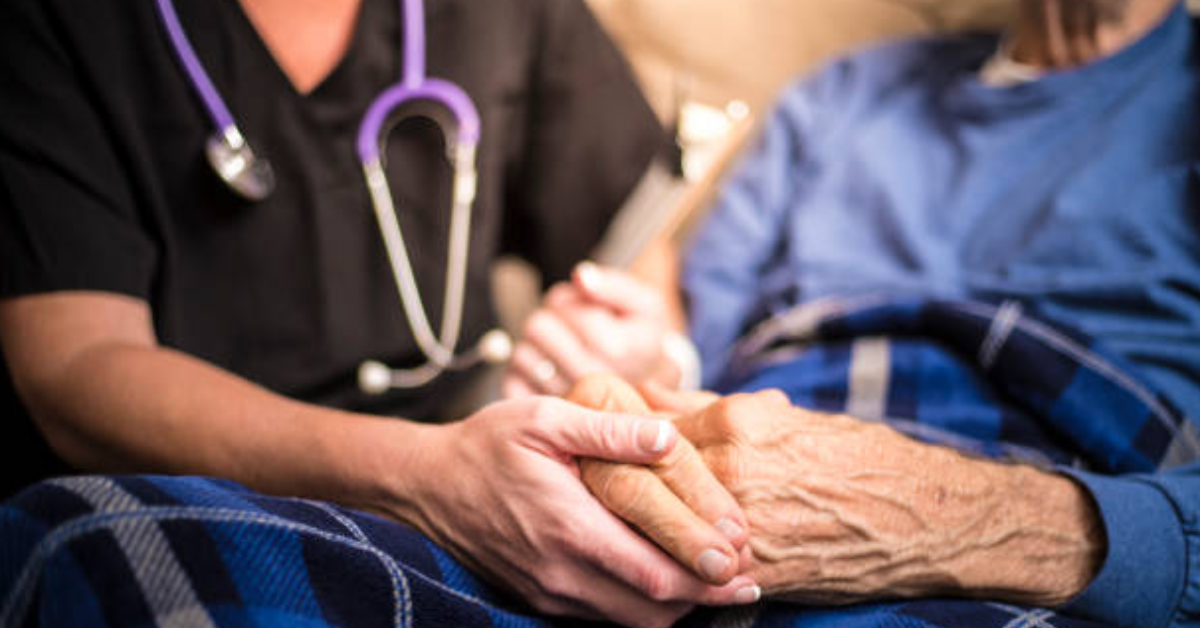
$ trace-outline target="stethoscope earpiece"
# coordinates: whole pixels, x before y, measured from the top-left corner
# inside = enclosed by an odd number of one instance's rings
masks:
[[[362,362],[357,370],[358,387],[364,393],[370,395],[380,395],[392,388],[392,369],[381,362],[372,360]]]
[[[511,357],[514,347],[511,335],[499,329],[493,329],[486,333],[481,339],[477,347],[477,352],[483,361],[494,365],[506,363]]]

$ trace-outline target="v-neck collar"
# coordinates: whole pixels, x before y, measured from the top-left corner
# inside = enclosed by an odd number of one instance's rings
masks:
[[[301,91],[286,72],[239,0],[229,0],[239,26],[246,32],[254,50],[258,53],[273,76],[272,79],[282,84],[290,95],[299,101],[310,101],[319,100],[327,96],[336,96],[340,84],[346,83],[346,76],[356,63],[364,45],[364,40],[375,33],[366,32],[386,22],[384,15],[379,15],[383,5],[388,4],[387,0],[361,0],[357,9],[350,40],[348,44],[337,61],[327,73],[308,91]]]

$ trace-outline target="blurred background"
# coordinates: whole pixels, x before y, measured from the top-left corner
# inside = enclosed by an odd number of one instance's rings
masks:
[[[687,98],[718,105],[737,99],[748,103],[752,111],[760,112],[786,82],[831,56],[878,41],[938,31],[999,30],[1012,18],[1017,0],[588,0],[595,13],[627,54],[651,103],[665,120],[671,119],[681,85]]]
[[[666,127],[674,131],[680,151],[676,164],[650,172],[613,223],[607,236],[591,257],[602,263],[635,269],[641,276],[662,277],[673,273],[668,261],[645,253],[662,249],[653,245],[666,241],[681,245],[702,215],[724,172],[737,157],[783,87],[831,57],[881,41],[935,32],[1000,30],[1013,18],[1018,0],[586,0],[628,58],[649,101]],[[536,270],[518,259],[503,259],[496,267],[493,290],[503,327],[516,335],[540,298],[541,280]]]

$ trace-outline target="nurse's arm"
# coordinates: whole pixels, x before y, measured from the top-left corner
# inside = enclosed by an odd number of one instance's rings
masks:
[[[92,472],[150,472],[217,475],[234,478],[266,492],[302,494],[325,498],[352,496],[364,483],[360,474],[382,464],[380,447],[366,447],[356,436],[377,432],[378,437],[395,430],[412,429],[406,424],[359,416],[354,430],[340,431],[351,415],[290,400],[191,356],[157,344],[150,308],[138,299],[102,292],[62,292],[8,299],[0,303],[0,338],[16,389],[48,443],[70,466]]]
[[[578,457],[648,465],[670,454],[678,437],[668,423],[641,417],[589,410],[562,400],[540,397],[496,403],[463,421],[437,426],[338,411],[290,400],[198,359],[157,344],[150,308],[141,300],[100,292],[62,292],[0,300],[0,341],[16,388],[53,450],[76,468],[96,472],[143,472],[209,475],[233,479],[263,492],[325,499],[388,516],[416,527],[478,573],[549,613],[610,619],[633,626],[667,626],[696,603],[729,604],[754,583],[746,576],[726,578],[722,587],[703,582],[623,524],[596,501],[578,479]]]

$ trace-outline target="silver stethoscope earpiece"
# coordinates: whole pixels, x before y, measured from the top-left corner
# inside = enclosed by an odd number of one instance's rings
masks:
[[[474,349],[456,355],[463,314],[471,214],[476,192],[476,150],[480,134],[479,114],[467,94],[455,84],[425,75],[424,9],[422,0],[402,0],[403,70],[401,81],[383,92],[370,106],[358,133],[357,150],[405,316],[417,345],[428,361],[411,369],[393,369],[373,359],[362,363],[358,371],[359,388],[367,394],[380,394],[394,387],[411,388],[426,384],[446,370],[463,370],[481,362],[502,363],[512,355],[512,339],[500,329],[486,332]],[[454,168],[453,199],[442,322],[436,336],[431,328],[415,280],[382,161],[380,144],[383,127],[392,117],[390,129],[398,122],[392,114],[398,107],[418,101],[429,102],[450,113],[449,123],[440,115],[425,116],[436,122],[446,140],[447,154]],[[272,193],[276,184],[271,164],[255,155],[204,69],[183,30],[171,0],[155,0],[169,40],[218,131],[206,144],[206,156],[217,175],[233,190],[250,201],[261,201]]]

